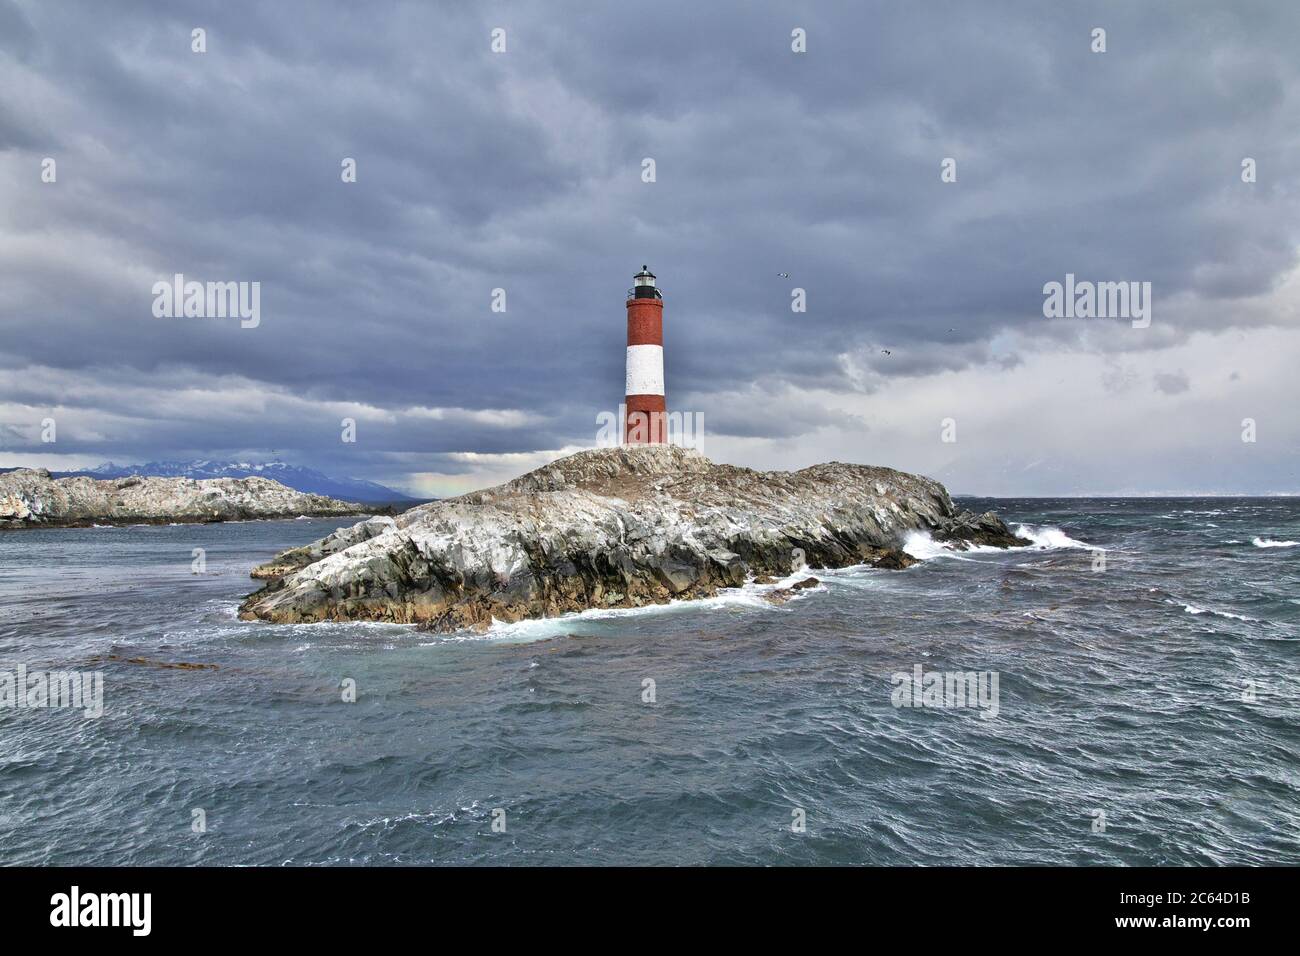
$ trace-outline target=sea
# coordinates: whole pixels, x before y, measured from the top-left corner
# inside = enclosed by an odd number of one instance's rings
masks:
[[[913,534],[906,548],[925,561],[907,570],[809,570],[821,582],[776,605],[754,584],[709,600],[495,626],[486,634],[437,635],[375,622],[277,625],[236,619],[254,564],[334,530],[338,519],[0,532],[0,863],[108,865],[1163,865],[1300,864],[1300,498],[971,499],[963,507],[996,511],[1034,543],[1018,550],[956,552]],[[81,701],[38,691],[50,671],[85,677]]]

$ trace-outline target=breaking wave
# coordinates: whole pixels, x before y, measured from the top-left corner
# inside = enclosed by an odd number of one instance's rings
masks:
[[[1297,546],[1300,542],[1292,541],[1279,541],[1267,538],[1255,537],[1252,542],[1255,547],[1264,548],[1281,548]]]
[[[1052,526],[1034,526],[1020,524],[1015,526],[1015,534],[1030,541],[1030,545],[1006,549],[984,545],[977,545],[964,549],[955,548],[949,543],[935,541],[927,531],[916,531],[909,533],[904,541],[903,550],[913,557],[923,560],[940,557],[963,559],[965,555],[1033,550],[1080,549],[1092,550],[1094,546],[1074,539],[1060,529]]]
[[[1092,550],[1094,546],[1075,539],[1071,537],[1058,528],[1049,526],[1036,527],[1019,523],[1015,528],[1015,532],[1019,537],[1027,538],[1034,543],[1029,547],[1039,550],[1049,550],[1065,548],[1074,548]]]
[[[1177,606],[1181,606],[1186,613],[1197,616],[1207,614],[1214,616],[1254,623],[1263,623],[1259,619],[1221,610],[1200,607],[1173,599],[1166,599],[1165,603]]]

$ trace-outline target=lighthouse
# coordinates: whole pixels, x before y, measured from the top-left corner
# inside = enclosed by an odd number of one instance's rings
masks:
[[[626,410],[625,442],[629,444],[652,444],[667,443],[668,435],[663,366],[663,297],[656,285],[656,277],[644,264],[641,272],[637,273],[627,299]]]

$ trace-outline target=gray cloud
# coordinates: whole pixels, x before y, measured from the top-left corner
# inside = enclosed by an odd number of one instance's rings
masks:
[[[1190,390],[1190,382],[1185,372],[1179,370],[1174,372],[1159,372],[1154,375],[1154,386],[1157,391],[1170,395],[1175,395]]]
[[[623,292],[639,263],[649,262],[667,290],[668,387],[726,435],[789,439],[842,419],[825,392],[888,394],[894,383],[989,365],[1010,371],[1031,351],[1083,349],[1116,355],[1111,387],[1128,387],[1121,354],[1170,347],[1196,334],[1284,322],[1268,302],[1297,261],[1297,9],[1294,4],[1107,3],[1084,10],[1030,3],[888,7],[662,3],[648,19],[613,4],[390,5],[323,11],[315,4],[0,3],[0,368],[11,370],[0,398],[18,435],[47,408],[63,408],[60,452],[120,459],[270,450],[361,475],[463,468],[451,453],[514,454],[592,442],[596,411],[615,408],[622,394]],[[1042,318],[1042,284],[1065,276],[1152,282],[1156,302],[1153,328]],[[262,326],[151,317],[151,283],[176,274],[262,282]],[[362,461],[337,446],[339,406],[373,408]],[[527,412],[526,424],[486,424],[470,412]],[[1088,52],[1092,26],[1108,28],[1108,53]],[[510,52],[490,53],[489,29],[506,27]],[[789,30],[807,28],[809,53],[790,53]],[[58,159],[58,183],[39,182],[42,157]],[[189,52],[193,26],[207,29],[209,53]],[[790,312],[791,286],[807,289],[808,313]],[[957,158],[958,182],[940,183],[939,161]],[[358,160],[358,183],[339,181],[342,157]],[[1242,157],[1258,160],[1259,182],[1240,182]],[[658,182],[639,181],[642,157],[656,158]],[[35,454],[49,449],[9,437],[5,450]],[[494,287],[507,289],[508,312],[488,310]],[[744,395],[785,395],[784,412]],[[74,380],[98,386],[80,399],[66,387]],[[462,410],[436,420],[411,409]],[[265,403],[255,416],[243,409],[250,394]]]

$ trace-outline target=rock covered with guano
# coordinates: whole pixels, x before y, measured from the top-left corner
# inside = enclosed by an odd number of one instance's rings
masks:
[[[752,580],[788,575],[802,566],[831,568],[862,564],[901,569],[916,562],[901,549],[907,533],[924,530],[959,547],[969,544],[1024,546],[995,515],[958,514],[945,488],[936,481],[887,468],[837,463],[821,464],[795,472],[764,472],[712,462],[698,452],[668,445],[631,445],[578,452],[495,488],[421,505],[397,516],[361,522],[304,547],[286,551],[252,573],[270,582],[243,602],[240,617],[280,622],[375,620],[420,624],[435,631],[452,631],[594,608],[627,608],[709,596]]]
[[[46,469],[17,469],[0,475],[0,528],[60,527],[141,523],[181,523],[309,516],[347,516],[367,513],[373,509],[323,496],[296,491],[278,482],[260,477],[203,479],[134,476],[105,480],[82,476],[55,478]]]

